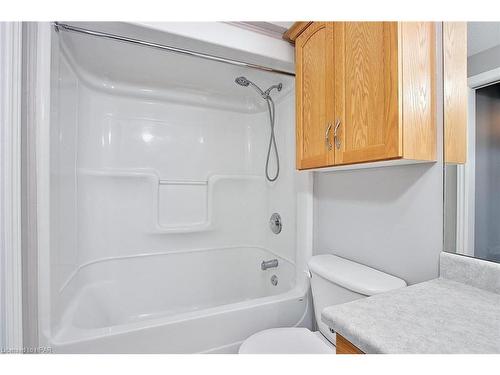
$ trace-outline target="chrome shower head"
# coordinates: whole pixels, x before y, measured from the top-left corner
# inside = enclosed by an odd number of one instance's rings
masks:
[[[235,80],[236,83],[242,86],[249,86],[250,82],[246,77],[240,76],[241,77],[237,77]]]
[[[265,91],[264,91],[254,83],[243,76],[242,76],[235,78],[235,82],[239,85],[246,87],[250,86],[252,87],[260,94],[262,98],[268,100],[266,99],[270,98],[270,93],[273,89],[277,89],[277,91],[281,91],[282,87],[282,83],[277,84],[270,87]]]
[[[265,93],[255,84],[251,81],[246,78],[247,77],[242,76],[235,78],[235,81],[237,84],[242,86],[247,87],[251,86],[252,87],[264,98],[266,98]]]
[[[281,82],[268,88],[265,92],[254,83],[243,76],[235,78],[235,83],[242,86],[247,87],[251,86],[259,93],[262,98],[266,101],[269,114],[271,133],[269,141],[269,145],[267,153],[266,165],[265,170],[265,174],[268,181],[273,182],[278,178],[280,168],[278,151],[275,137],[274,133],[275,113],[275,105],[273,100],[270,95],[271,91],[274,89],[281,91],[283,86]],[[269,163],[271,155],[271,150],[274,145],[274,149],[276,161],[276,172],[273,178],[269,173]]]

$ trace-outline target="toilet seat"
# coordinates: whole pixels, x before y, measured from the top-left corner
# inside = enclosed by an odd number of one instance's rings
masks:
[[[257,333],[251,336],[242,343],[239,350],[239,354],[334,354],[335,350],[334,346],[328,344],[316,334],[305,328],[294,328],[282,328],[268,329]]]

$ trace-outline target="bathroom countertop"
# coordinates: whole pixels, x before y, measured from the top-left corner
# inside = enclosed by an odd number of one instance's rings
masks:
[[[440,278],[340,305],[328,307],[322,311],[322,320],[328,325],[365,353],[500,353],[500,294],[460,282],[440,277]]]

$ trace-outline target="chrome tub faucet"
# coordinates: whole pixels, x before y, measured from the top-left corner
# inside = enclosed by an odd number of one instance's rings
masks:
[[[278,259],[271,259],[273,260],[263,261],[262,260],[261,267],[261,268],[263,271],[268,269],[271,268],[277,268],[278,266]]]

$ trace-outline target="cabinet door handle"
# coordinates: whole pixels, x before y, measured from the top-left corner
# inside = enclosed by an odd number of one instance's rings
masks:
[[[334,130],[334,142],[337,149],[340,149],[341,145],[341,143],[338,136],[338,128],[340,127],[341,123],[340,119],[337,119]]]
[[[326,129],[325,136],[325,143],[329,151],[330,150],[331,150],[333,146],[330,142],[329,139],[329,133],[331,129],[332,125],[332,123],[329,123]]]

